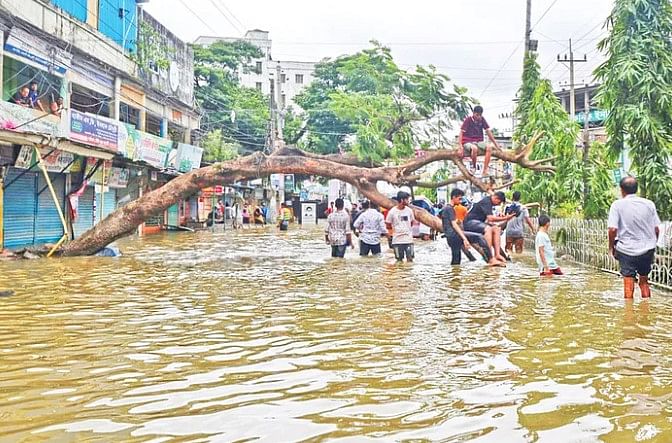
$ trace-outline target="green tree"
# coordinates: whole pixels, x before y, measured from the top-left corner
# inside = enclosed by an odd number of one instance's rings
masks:
[[[221,129],[214,129],[207,133],[203,138],[201,142],[201,146],[204,150],[204,161],[209,162],[215,162],[231,160],[238,157],[238,145],[225,140]]]
[[[466,94],[466,90],[455,85],[448,91],[450,79],[432,67],[416,67],[411,73],[401,69],[394,61],[389,49],[373,41],[373,47],[357,53],[322,62],[317,66],[314,81],[295,100],[304,111],[304,122],[298,134],[300,147],[319,153],[335,153],[349,150],[360,158],[377,162],[387,159],[407,157],[413,154],[415,146],[422,145],[423,137],[429,126],[437,125],[440,117],[444,129],[450,127],[451,121],[466,115],[473,101]]]
[[[525,54],[522,82],[521,86],[517,94],[518,102],[515,109],[515,115],[518,121],[518,124],[514,132],[513,137],[514,142],[521,144],[526,144],[529,140],[523,138],[525,135],[524,130],[527,126],[527,122],[531,104],[534,94],[542,79],[536,53],[529,51]]]
[[[536,143],[530,156],[532,160],[551,157],[557,157],[554,163],[556,170],[555,175],[518,168],[517,176],[521,183],[516,187],[522,192],[525,201],[539,202],[543,210],[550,213],[562,204],[571,205],[578,210],[580,206],[582,186],[582,166],[579,152],[576,147],[578,125],[572,122],[554,94],[549,80],[542,80],[537,87],[529,104],[526,120],[518,129],[520,140],[528,141],[540,130],[543,134]]]
[[[596,142],[591,145],[589,153],[590,158],[588,163],[585,167],[585,174],[588,178],[589,192],[583,208],[585,218],[590,219],[602,219],[607,216],[611,204],[617,196],[613,180],[612,172],[615,167],[615,162],[607,147],[602,143]]]
[[[642,195],[655,201],[659,210],[666,217],[672,216],[672,175],[670,169],[672,149],[672,5],[669,0],[615,0],[613,9],[607,23],[610,33],[597,47],[606,52],[607,60],[595,70],[595,76],[601,83],[597,99],[602,107],[609,112],[605,124],[609,137],[608,146],[615,155],[626,149],[632,161],[632,171],[638,178]]]
[[[251,71],[253,60],[264,56],[258,48],[244,41],[235,42],[216,42],[209,46],[194,46],[195,97],[204,115],[200,128],[207,133],[219,129],[224,140],[239,144],[243,152],[263,150],[266,142],[270,113],[267,100],[260,91],[240,85],[237,73]]]

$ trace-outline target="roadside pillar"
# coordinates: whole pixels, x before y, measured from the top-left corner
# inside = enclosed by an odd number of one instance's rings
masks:
[[[118,121],[120,120],[120,114],[121,92],[121,84],[122,82],[120,77],[116,76],[114,80],[114,86],[112,106],[110,108],[111,118]]]

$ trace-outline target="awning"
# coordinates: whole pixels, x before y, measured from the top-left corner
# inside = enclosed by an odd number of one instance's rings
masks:
[[[109,160],[114,159],[114,154],[110,152],[106,152],[95,150],[67,140],[41,135],[31,133],[15,131],[6,129],[0,129],[0,142],[21,145],[41,145],[49,148],[53,148],[78,155],[88,157],[93,157],[98,159]]]

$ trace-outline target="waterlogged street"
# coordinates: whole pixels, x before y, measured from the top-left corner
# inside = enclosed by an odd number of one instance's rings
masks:
[[[292,230],[284,236],[269,228],[265,231],[175,234],[122,241],[125,257],[27,261],[1,264],[0,288],[17,291],[13,296],[0,298],[0,441],[351,441],[468,441],[616,442],[672,440],[672,298],[656,291],[651,302],[624,303],[619,278],[563,263],[568,277],[540,280],[529,256],[505,269],[492,270],[476,264],[450,269],[448,249],[443,241],[419,244],[414,265],[395,265],[389,253],[382,259],[359,259],[352,251],[344,262],[331,260],[320,230]]]

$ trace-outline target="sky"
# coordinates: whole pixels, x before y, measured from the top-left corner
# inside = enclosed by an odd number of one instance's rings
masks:
[[[318,61],[322,59],[355,52],[369,46],[369,41],[375,39],[390,47],[397,63],[403,68],[410,69],[416,65],[434,65],[457,84],[468,88],[470,95],[478,99],[485,109],[484,114],[492,126],[505,131],[511,127],[511,120],[500,115],[512,112],[522,72],[524,27],[526,0],[417,0],[413,1],[349,0],[332,1],[306,0],[236,0],[151,0],[144,8],[183,40],[191,42],[201,35],[229,37],[242,36],[247,29],[269,30],[272,41],[272,58],[280,60]],[[575,58],[582,58],[585,53],[589,62],[576,64],[575,84],[593,83],[591,72],[604,59],[596,45],[606,34],[604,23],[611,9],[613,0],[532,0],[532,38],[539,41],[538,58],[544,78],[549,78],[557,91],[569,83],[569,69],[557,61],[556,56],[568,54],[568,40],[572,38]]]

